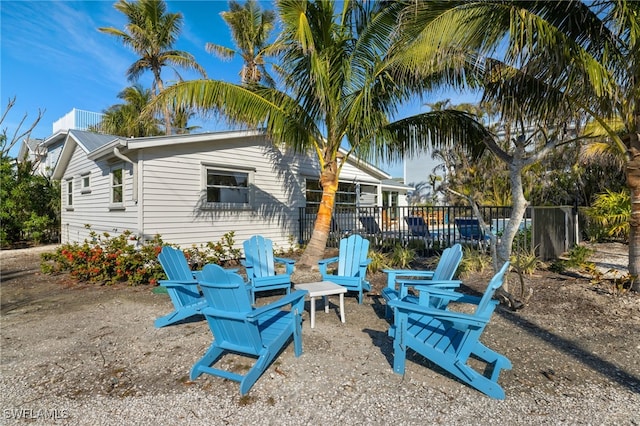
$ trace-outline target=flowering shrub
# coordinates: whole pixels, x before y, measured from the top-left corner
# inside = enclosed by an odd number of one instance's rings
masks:
[[[237,264],[241,254],[241,250],[234,248],[235,243],[234,236],[234,231],[230,231],[223,236],[217,243],[209,242],[199,247],[194,245],[189,249],[184,250],[185,254],[190,264],[193,269],[200,268],[209,263],[213,263],[221,265],[230,264]]]
[[[130,231],[125,231],[121,235],[113,237],[106,232],[100,235],[91,230],[90,239],[81,244],[64,244],[53,253],[43,253],[42,258],[41,269],[43,273],[52,273],[69,272],[71,276],[81,281],[95,282],[103,284],[126,283],[130,285],[148,284],[157,285],[159,280],[167,278],[157,258],[164,244],[159,234],[152,239],[141,243]],[[192,265],[214,262],[219,264],[237,259],[240,251],[233,249],[233,232],[225,235],[219,243],[214,244],[210,243],[200,249],[194,247],[184,252]]]

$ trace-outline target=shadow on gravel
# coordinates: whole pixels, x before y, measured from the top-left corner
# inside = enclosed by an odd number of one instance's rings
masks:
[[[556,335],[521,317],[517,313],[504,309],[497,309],[495,313],[506,319],[521,329],[541,340],[548,342],[586,366],[618,383],[633,392],[640,394],[640,378],[629,372],[623,370],[608,361],[597,356],[583,349],[570,340]]]
[[[549,343],[584,365],[635,393],[640,394],[640,378],[629,372],[621,369],[612,363],[585,350],[572,341],[552,333],[521,317],[518,313],[499,306],[494,315],[499,315],[536,338]],[[369,334],[373,344],[379,348],[393,369],[393,349],[392,342],[385,332],[364,328],[363,332]],[[374,296],[372,307],[376,315],[380,318],[385,318],[385,306],[381,301],[379,296]],[[460,288],[461,292],[481,297],[482,294],[464,285]],[[424,365],[434,368],[433,364],[423,359]],[[410,357],[417,355],[411,351]]]
[[[32,275],[37,272],[39,272],[39,268],[31,268],[33,269],[21,270],[15,270],[6,272],[2,271],[0,274],[0,281],[3,282],[8,282],[8,281],[24,277],[25,276]]]

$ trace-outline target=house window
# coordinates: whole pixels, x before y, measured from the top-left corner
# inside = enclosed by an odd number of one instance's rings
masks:
[[[123,167],[112,169],[111,174],[111,204],[123,204],[123,192],[124,188],[123,179]]]
[[[335,208],[339,208],[356,207],[356,192],[355,183],[349,182],[339,182],[338,189],[335,196]],[[322,188],[318,180],[306,179],[306,203],[307,207],[318,207],[322,198]]]
[[[249,208],[251,205],[251,198],[250,185],[252,177],[252,172],[248,171],[205,167],[205,180],[206,202],[208,206],[228,207],[235,208]]]
[[[81,193],[90,193],[91,191],[91,184],[90,173],[88,173],[81,176],[82,183],[81,184]]]
[[[72,208],[73,206],[73,179],[69,179],[68,181],[67,179],[67,208]]]

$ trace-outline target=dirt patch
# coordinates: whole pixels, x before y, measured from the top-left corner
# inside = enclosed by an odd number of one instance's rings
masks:
[[[0,369],[5,381],[19,378],[26,396],[2,396],[2,409],[31,404],[39,398],[56,397],[72,402],[97,397],[118,398],[186,392],[193,388],[206,393],[237,395],[237,384],[208,376],[191,383],[187,377],[191,366],[204,352],[213,338],[205,322],[199,321],[161,329],[153,329],[153,320],[171,310],[171,304],[166,295],[153,294],[150,287],[104,286],[78,284],[66,275],[49,276],[39,273],[40,250],[0,252],[1,271],[0,298],[2,353]],[[588,279],[540,271],[526,282],[534,290],[528,305],[517,313],[499,306],[482,340],[509,358],[515,368],[504,372],[499,380],[509,399],[524,395],[570,395],[579,397],[585,385],[623,390],[636,402],[640,391],[640,297],[636,294],[617,292],[610,282],[591,283]],[[389,325],[384,316],[384,303],[379,295],[387,280],[384,272],[370,275],[373,288],[361,306],[351,294],[345,298],[347,322],[341,325],[334,309],[327,315],[319,308],[316,317],[316,329],[309,330],[307,310],[303,332],[305,370],[299,371],[300,362],[288,350],[256,385],[253,398],[277,401],[279,389],[300,381],[309,389],[308,381],[322,373],[327,386],[340,387],[343,392],[368,391],[370,379],[392,381],[395,386],[414,386],[413,382],[393,382],[391,340],[385,335]],[[428,387],[449,395],[464,392],[477,396],[476,392],[445,376],[426,361],[414,355],[408,365],[408,376],[429,382]],[[465,277],[463,292],[482,292],[490,276],[486,273]],[[265,303],[278,296],[259,297],[259,303]],[[338,366],[326,369],[325,361]]]

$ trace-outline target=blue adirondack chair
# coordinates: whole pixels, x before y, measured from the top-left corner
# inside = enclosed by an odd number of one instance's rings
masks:
[[[386,309],[386,317],[391,318],[391,311],[388,302],[399,298],[408,297],[408,287],[422,284],[434,287],[451,289],[461,286],[461,281],[452,279],[462,260],[463,254],[462,248],[460,244],[456,244],[444,250],[434,271],[422,270],[397,270],[387,269],[383,270],[387,275],[387,286],[383,289],[381,293],[387,304]],[[406,301],[418,301],[411,298]]]
[[[201,314],[200,310],[206,306],[206,300],[201,294],[198,286],[198,282],[189,266],[184,254],[181,250],[168,246],[164,246],[158,258],[168,278],[167,280],[160,280],[159,284],[167,289],[167,292],[174,306],[174,311],[167,315],[156,319],[154,325],[158,328],[166,326]]]
[[[358,300],[359,304],[362,304],[363,298],[363,291],[371,291],[371,285],[366,279],[366,273],[367,267],[371,261],[368,257],[369,244],[368,240],[358,235],[352,235],[347,238],[340,239],[339,256],[334,257],[321,260],[318,263],[320,272],[323,280],[332,282],[347,288],[348,291],[355,291],[359,293]],[[338,262],[338,267],[334,274],[328,273],[328,265]]]
[[[194,380],[204,373],[239,382],[241,395],[246,394],[278,355],[286,344],[293,338],[295,357],[302,355],[302,315],[306,291],[297,290],[270,304],[254,309],[243,280],[238,274],[225,270],[214,264],[209,264],[202,269],[200,285],[209,306],[202,310],[215,339],[205,354],[191,369],[190,379]],[[257,360],[245,375],[226,370],[215,368],[215,363],[226,353],[233,353]]]
[[[456,292],[436,289],[423,289],[425,293],[429,293],[440,299],[445,298],[452,302],[468,303],[476,305],[475,313],[471,314],[458,313],[447,309],[435,309],[422,304],[411,303],[400,299],[392,300],[388,303],[394,308],[394,323],[389,334],[393,338],[394,358],[394,371],[399,374],[404,374],[407,349],[411,349],[467,384],[493,398],[505,399],[504,390],[496,383],[501,369],[511,369],[511,362],[504,356],[486,347],[479,339],[498,302],[492,298],[496,290],[502,285],[505,274],[509,266],[508,261],[491,280],[481,298],[461,294]],[[488,376],[477,371],[467,363],[470,356],[485,362],[490,367]]]
[[[251,286],[251,291],[252,303],[255,303],[256,292],[269,290],[284,289],[289,295],[291,287],[291,274],[293,273],[295,260],[274,256],[273,251],[272,241],[260,235],[256,235],[247,240],[243,243],[245,258],[242,262],[246,269],[247,277]],[[277,274],[275,268],[276,263],[284,264],[286,267],[285,273]]]

